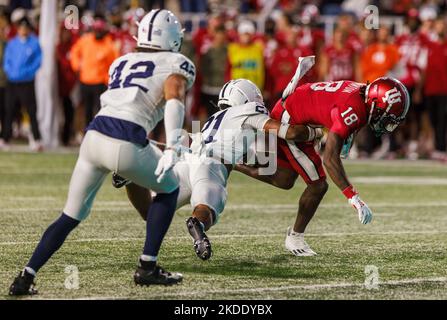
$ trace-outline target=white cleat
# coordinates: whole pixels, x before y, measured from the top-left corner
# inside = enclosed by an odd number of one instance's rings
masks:
[[[317,255],[304,240],[304,234],[297,233],[292,230],[292,227],[289,227],[287,231],[287,236],[285,241],[285,245],[286,249],[292,253],[293,255],[301,257],[313,256]]]

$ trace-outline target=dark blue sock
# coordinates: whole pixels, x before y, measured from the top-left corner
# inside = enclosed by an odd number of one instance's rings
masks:
[[[78,226],[80,222],[64,214],[62,214],[60,218],[50,225],[43,235],[30,260],[27,266],[37,272],[60,247],[61,247],[69,233]]]
[[[159,251],[163,240],[169,228],[176,210],[177,202],[177,198],[179,193],[179,189],[176,189],[175,191],[169,194],[158,194],[154,199],[147,216],[147,224],[146,239],[143,254],[150,256],[158,256]]]

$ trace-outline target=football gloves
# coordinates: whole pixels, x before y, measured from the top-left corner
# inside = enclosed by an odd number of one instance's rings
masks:
[[[170,149],[166,149],[158,163],[158,165],[155,171],[155,175],[157,176],[157,182],[160,183],[163,181],[167,173],[172,170],[179,159],[178,153],[176,150]]]
[[[357,194],[348,200],[350,205],[351,205],[357,210],[359,219],[361,223],[366,225],[372,221],[373,216],[372,212],[368,206],[361,200],[358,194]]]

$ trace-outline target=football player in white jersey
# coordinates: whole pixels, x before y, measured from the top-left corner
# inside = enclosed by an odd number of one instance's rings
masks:
[[[283,139],[299,141],[312,141],[321,137],[323,133],[321,129],[301,125],[295,126],[284,124],[270,118],[260,91],[255,84],[248,80],[240,79],[228,82],[221,90],[218,105],[221,110],[212,116],[205,124],[200,134],[193,135],[192,154],[185,154],[185,159],[176,164],[175,169],[180,181],[180,192],[177,204],[178,208],[189,203],[193,206],[192,217],[186,221],[188,230],[193,239],[194,250],[199,258],[206,260],[210,258],[212,254],[211,244],[205,232],[218,222],[219,217],[223,211],[226,203],[227,195],[226,187],[228,178],[235,165],[241,162],[248,152],[248,148],[255,142],[257,131],[271,133]],[[128,197],[144,219],[144,213],[150,205],[148,192],[137,185],[127,184]]]
[[[167,272],[157,265],[157,256],[162,242],[174,216],[179,189],[179,182],[172,169],[177,161],[180,133],[183,126],[185,112],[184,101],[186,92],[195,81],[195,66],[191,61],[179,53],[183,38],[183,31],[180,23],[174,14],[166,10],[153,10],[140,21],[137,42],[137,52],[128,54],[116,60],[110,68],[109,88],[101,97],[102,108],[95,119],[89,125],[81,147],[79,157],[71,179],[67,201],[62,215],[46,231],[25,268],[14,281],[9,290],[10,295],[27,295],[37,293],[34,287],[34,279],[37,272],[61,246],[70,232],[88,217],[95,197],[105,178],[111,172],[116,172],[140,185],[157,193],[150,208],[146,213],[147,223],[146,239],[139,266],[134,276],[134,280],[137,285],[174,284],[182,281],[182,275]],[[167,147],[164,152],[147,142],[147,136],[163,118],[167,134]]]

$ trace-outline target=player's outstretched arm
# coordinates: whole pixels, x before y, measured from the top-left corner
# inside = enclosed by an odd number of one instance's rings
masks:
[[[307,142],[322,138],[324,134],[323,129],[319,128],[315,128],[305,125],[292,125],[284,124],[274,119],[270,119],[265,123],[263,130],[266,132],[272,132],[276,134],[280,139],[290,140],[298,142]]]
[[[306,142],[321,138],[325,134],[321,128],[314,128],[309,126],[303,125],[292,125],[286,124],[276,120],[272,119],[266,114],[257,114],[247,118],[244,124],[245,126],[249,126],[256,130],[263,131],[267,133],[273,133],[279,138],[286,140],[290,140],[298,142]]]
[[[344,169],[340,155],[344,142],[344,141],[340,136],[333,132],[329,132],[325,147],[324,158],[324,165],[329,175],[333,181],[340,189],[347,198],[350,204],[357,210],[361,223],[368,224],[372,219],[372,213],[368,206],[361,200],[358,194],[350,183]]]
[[[164,82],[164,95],[166,102],[165,109],[164,122],[166,134],[166,148],[163,156],[160,160],[155,172],[158,177],[158,182],[162,181],[166,173],[170,171],[175,165],[178,158],[177,153],[177,147],[179,146],[185,117],[185,107],[184,102],[187,89],[187,80],[183,75],[173,74]]]

